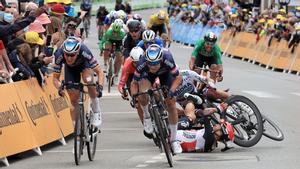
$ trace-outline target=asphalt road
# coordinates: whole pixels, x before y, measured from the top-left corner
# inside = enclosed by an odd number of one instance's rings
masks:
[[[226,169],[262,169],[266,168],[275,169],[296,169],[300,168],[300,146],[299,142],[300,138],[300,132],[298,128],[300,116],[300,78],[299,76],[275,72],[235,59],[224,57],[224,81],[217,86],[220,88],[230,88],[231,93],[245,95],[254,101],[261,111],[261,112],[269,117],[279,125],[285,134],[285,140],[281,142],[276,142],[263,137],[258,144],[251,148],[244,148],[233,145],[235,148],[224,153],[219,150],[224,146],[219,143],[219,148],[211,153],[193,153],[181,154],[174,157],[174,168],[178,169],[182,168],[189,169],[215,169],[219,168]],[[73,144],[73,139],[67,138],[67,145],[63,146],[58,142],[42,147],[43,156],[38,156],[31,151],[27,152],[13,158],[9,158],[10,169],[67,169],[71,168],[94,169],[132,169],[143,168],[147,169],[168,168],[167,161],[163,153],[161,154],[152,141],[144,137],[142,133],[142,126],[135,111],[130,107],[128,102],[122,100],[114,87],[111,94],[105,93],[101,101],[103,112],[103,121],[102,132],[99,136],[96,158],[93,162],[89,162],[85,153],[79,167],[75,166],[72,152]],[[174,56],[176,62],[182,69],[187,68],[187,63],[192,51],[191,47],[183,46],[180,44],[173,43],[170,49]],[[90,38],[85,43],[91,48],[94,55],[98,57],[99,53],[97,42],[97,34],[94,25],[92,31]],[[148,18],[150,14],[156,10],[139,11],[144,17]]]

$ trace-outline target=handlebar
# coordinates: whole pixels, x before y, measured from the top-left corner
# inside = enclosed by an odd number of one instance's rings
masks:
[[[65,88],[70,89],[74,89],[78,90],[82,92],[85,92],[84,89],[85,86],[89,87],[91,86],[95,86],[96,88],[100,86],[98,82],[94,83],[88,83],[90,84],[82,83],[66,82],[63,80],[62,79],[61,85],[59,89],[59,92],[65,89]]]

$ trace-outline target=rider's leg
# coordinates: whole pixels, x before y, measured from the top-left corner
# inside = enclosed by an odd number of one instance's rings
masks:
[[[118,51],[117,53],[116,51],[115,65],[114,66],[115,70],[114,68],[115,72],[114,70],[115,77],[117,77],[119,73],[121,66],[123,62],[123,58],[122,53]]]
[[[138,99],[139,102],[144,113],[143,116],[144,131],[145,131],[144,133],[146,137],[151,138],[150,134],[153,132],[153,128],[152,124],[148,107],[149,103],[149,100],[148,95],[140,95]],[[151,88],[151,84],[149,80],[147,79],[142,79],[139,83],[139,90],[140,92],[144,92]]]
[[[209,89],[208,88],[206,95],[207,97],[214,100],[218,99],[222,99],[220,100],[224,101],[231,96],[229,93],[221,90]]]
[[[92,120],[93,125],[98,126],[100,126],[102,122],[101,115],[100,100],[101,99],[97,98],[97,92],[95,87],[90,86],[89,88],[88,86],[88,91],[91,101],[91,106],[94,113]],[[90,69],[85,69],[82,73],[82,78],[84,83],[94,83],[95,80],[94,79],[93,71]]]
[[[214,80],[216,83],[217,78],[217,74],[216,71],[218,71],[218,68],[216,64],[211,64],[210,66],[210,70],[212,70],[210,73],[210,78]]]
[[[105,43],[104,46],[103,56],[104,58],[104,65],[107,65],[108,62],[111,49],[112,48],[111,43]]]
[[[67,90],[68,94],[70,98],[71,105],[70,110],[71,117],[72,119],[73,125],[75,125],[76,116],[76,112],[75,107],[77,106],[79,99],[80,94],[79,91],[75,90]]]

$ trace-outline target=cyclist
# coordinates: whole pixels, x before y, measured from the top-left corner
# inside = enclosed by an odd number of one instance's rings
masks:
[[[197,97],[198,92],[200,92],[205,96],[214,99],[220,99],[223,101],[227,99],[227,98],[231,95],[226,92],[219,90],[216,89],[212,79],[208,79],[208,78],[200,75],[193,71],[189,70],[181,70],[180,73],[181,74],[183,78],[180,85],[177,88],[174,93],[175,93],[177,103],[179,103],[182,107],[184,109],[182,114],[184,114],[186,118],[182,118],[180,122],[177,124],[179,124],[178,128],[182,128],[183,125],[185,127],[183,128],[188,128],[194,124],[196,119],[196,106],[193,102],[201,102],[197,104],[202,104],[202,100],[198,95]],[[197,87],[195,86],[195,82],[202,83],[208,83],[208,86],[204,89],[202,91],[198,91]],[[196,94],[191,100],[184,97],[186,93],[192,94]],[[208,109],[204,111],[212,111]]]
[[[142,40],[136,45],[140,47],[145,51],[148,47],[148,46],[152,44],[156,44],[162,47],[164,47],[163,42],[160,38],[156,37],[155,36],[155,32],[151,30],[145,30],[142,35]]]
[[[86,11],[87,12],[85,16],[85,18],[86,16],[89,22],[90,25],[91,10],[92,8],[92,0],[82,0],[80,5],[80,9],[83,11]]]
[[[101,40],[104,32],[104,22],[105,18],[108,14],[108,12],[105,6],[99,6],[99,9],[97,10],[96,21],[97,26],[98,30],[98,39]]]
[[[115,46],[115,50],[116,54],[115,65],[114,77],[117,77],[120,69],[123,62],[123,59],[121,51],[122,41],[125,36],[125,32],[122,29],[123,25],[123,21],[119,19],[116,19],[109,30],[106,32],[105,33],[102,40],[101,41],[100,45],[100,49],[103,50],[104,62],[105,67],[106,67],[110,54],[112,47],[113,44],[117,45]]]
[[[144,50],[139,47],[135,47],[131,50],[130,55],[131,56],[126,59],[124,64],[123,67],[120,80],[118,87],[118,89],[121,94],[123,99],[127,99],[128,98],[127,93],[123,93],[123,88],[125,85],[129,88],[133,77],[133,75],[136,69],[136,66],[141,56],[142,57],[144,53]],[[138,103],[137,109],[139,117],[142,123],[143,123],[143,113],[141,108],[139,104]]]
[[[122,52],[125,59],[129,57],[129,54],[132,49],[137,45],[140,40],[142,40],[142,36],[143,30],[141,27],[141,23],[139,21],[135,20],[129,20],[127,23],[127,27],[129,31],[126,35],[123,41],[123,50]]]
[[[109,29],[111,24],[117,19],[118,19],[117,16],[117,12],[113,10],[114,11],[112,11],[107,15],[106,16],[104,20],[104,32],[105,32]]]
[[[103,88],[104,78],[104,74],[98,63],[96,59],[92,54],[88,47],[81,43],[79,38],[72,37],[68,37],[64,42],[61,48],[57,49],[54,55],[55,57],[54,71],[53,78],[53,82],[56,88],[59,89],[61,85],[60,78],[61,70],[64,63],[65,67],[64,73],[65,75],[65,81],[69,83],[70,82],[77,83],[81,82],[81,76],[84,83],[92,83],[92,78],[96,72],[98,78],[99,88],[92,87],[88,87],[88,92],[92,102],[92,110],[94,111],[94,115],[92,117],[92,124],[97,127],[101,126],[102,121],[101,117],[100,102],[96,96],[101,97]],[[75,121],[76,113],[74,109],[78,103],[79,95],[79,91],[67,90],[68,94],[69,94],[72,106],[71,109],[71,115],[74,125]],[[60,95],[64,95],[64,91],[60,91]]]
[[[219,76],[218,81],[221,81],[222,79],[223,68],[222,64],[221,55],[221,51],[219,47],[216,43],[217,41],[217,37],[214,33],[210,32],[204,36],[204,39],[199,40],[196,44],[189,62],[189,67],[191,70],[195,70],[195,66],[199,67],[203,67],[203,65],[207,64],[212,71],[211,73],[211,77],[215,82],[217,79],[217,71],[219,72]]]
[[[177,133],[177,138],[175,138],[179,141],[182,148],[183,152],[210,152],[214,150],[217,146],[217,141],[233,141],[234,137],[234,131],[233,127],[230,123],[226,122],[212,126],[208,118],[206,116],[202,118],[204,123],[204,128],[199,130],[178,130]]]
[[[152,15],[150,17],[148,24],[148,29],[150,29],[154,31],[156,34],[158,31],[158,35],[165,41],[169,41],[170,44],[172,40],[171,33],[171,27],[169,21],[169,17],[168,17],[166,12],[162,10],[159,11],[159,12]],[[165,34],[168,32],[168,35]],[[167,27],[167,32],[166,30]]]
[[[142,30],[143,28],[145,31],[146,28],[146,24],[145,19],[144,21],[141,15],[136,13],[137,14],[133,14],[132,18],[133,20],[137,20],[141,22],[142,26]]]
[[[182,76],[180,75],[175,63],[172,55],[169,50],[164,49],[156,44],[152,44],[147,48],[146,52],[145,57],[141,57],[137,65],[131,85],[131,93],[133,96],[139,92],[137,91],[144,92],[151,88],[154,83],[156,78],[159,78],[161,86],[166,86],[170,89],[169,92],[169,96],[166,100],[167,109],[169,113],[169,126],[171,134],[170,139],[172,148],[175,154],[181,153],[182,150],[179,144],[176,140],[177,126],[178,118],[176,106],[176,101],[174,97],[174,93],[176,89],[182,80]],[[144,113],[144,117],[143,121],[144,127],[144,133],[148,138],[152,138],[153,128],[148,108],[149,101],[145,95],[140,95],[138,99]]]

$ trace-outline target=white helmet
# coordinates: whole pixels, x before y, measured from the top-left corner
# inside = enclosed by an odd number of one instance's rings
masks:
[[[130,55],[131,59],[135,62],[139,61],[140,57],[143,56],[144,52],[142,48],[138,47],[135,47],[131,50]]]
[[[145,41],[149,42],[154,41],[155,37],[155,32],[151,30],[145,30],[142,35],[142,39]]]
[[[116,24],[121,27],[123,27],[124,22],[123,21],[122,19],[116,19],[114,22],[114,24]]]

